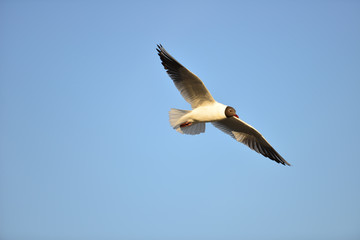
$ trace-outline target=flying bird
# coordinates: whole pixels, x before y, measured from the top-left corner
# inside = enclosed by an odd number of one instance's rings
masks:
[[[169,112],[169,120],[172,127],[177,131],[183,134],[195,135],[205,132],[205,124],[210,121],[214,126],[250,148],[266,157],[284,165],[290,165],[267,141],[257,130],[250,125],[240,119],[234,108],[220,103],[215,100],[200,79],[171,56],[160,44],[156,50],[166,71],[183,97],[191,106],[193,110],[182,110],[172,108]]]

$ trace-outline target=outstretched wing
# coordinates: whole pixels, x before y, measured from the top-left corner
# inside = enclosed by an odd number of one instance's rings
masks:
[[[195,108],[201,105],[209,104],[215,102],[215,101],[203,83],[198,77],[183,66],[172,57],[161,45],[156,45],[158,46],[157,50],[163,65],[169,75],[173,81],[175,85],[182,95],[187,102],[191,104],[192,108]]]
[[[212,122],[213,125],[225,133],[231,136],[238,141],[246,145],[250,148],[263,155],[264,156],[284,165],[290,165],[266,140],[257,130],[245,122],[235,117],[231,117],[220,121]]]

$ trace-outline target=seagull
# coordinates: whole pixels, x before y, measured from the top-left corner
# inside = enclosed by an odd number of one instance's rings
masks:
[[[168,74],[183,97],[191,106],[193,110],[182,110],[172,108],[169,112],[169,117],[170,125],[177,131],[183,134],[195,135],[205,132],[205,125],[208,121],[216,127],[236,140],[246,145],[251,149],[276,162],[285,165],[291,166],[267,141],[255,128],[240,119],[234,108],[215,101],[213,97],[199,78],[176,60],[159,44],[156,49],[163,65]]]

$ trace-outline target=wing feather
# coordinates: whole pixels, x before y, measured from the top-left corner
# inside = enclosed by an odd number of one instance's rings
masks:
[[[257,130],[245,122],[236,117],[232,117],[223,120],[212,122],[213,125],[225,133],[231,136],[238,141],[246,145],[253,150],[275,161],[284,165],[290,165],[266,140]]]
[[[195,108],[201,105],[208,104],[215,102],[215,101],[201,80],[194,74],[187,69],[172,57],[161,45],[156,45],[158,46],[157,50],[163,65],[167,72],[170,77],[181,94],[187,102],[191,104],[192,108]]]

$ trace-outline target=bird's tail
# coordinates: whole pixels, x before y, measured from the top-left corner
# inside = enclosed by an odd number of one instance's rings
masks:
[[[172,108],[169,112],[169,117],[170,125],[177,131],[183,134],[188,134],[192,135],[199,134],[205,132],[205,123],[203,122],[190,122],[186,121],[188,120],[186,116],[185,115],[192,111],[187,110],[183,110],[177,109]]]
[[[186,114],[190,112],[189,110],[184,110],[176,109],[172,108],[169,112],[169,118],[170,124],[175,130],[178,126],[179,128],[181,123],[180,119],[186,115]],[[184,121],[183,119],[182,121]]]

